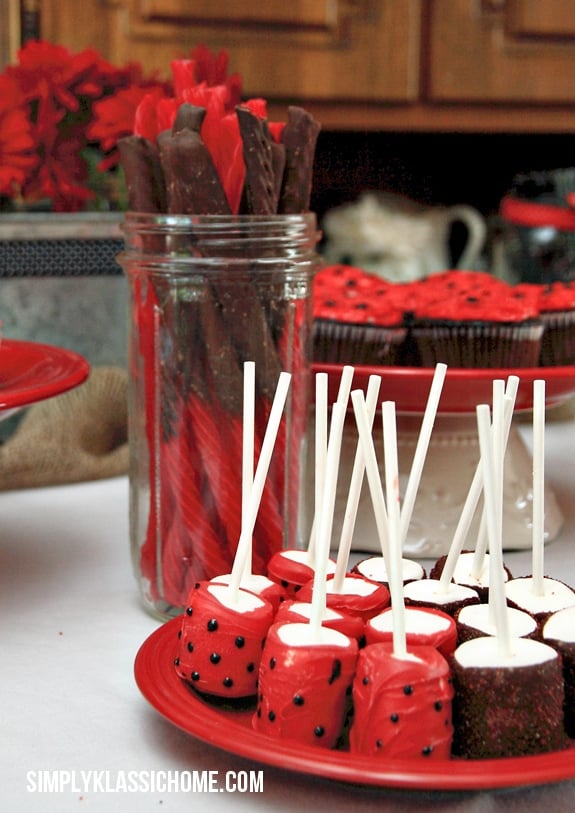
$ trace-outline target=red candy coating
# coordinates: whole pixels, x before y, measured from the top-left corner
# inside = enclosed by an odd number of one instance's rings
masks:
[[[230,698],[250,697],[256,694],[258,671],[264,640],[273,619],[273,607],[269,602],[251,594],[246,594],[255,601],[257,607],[244,612],[225,605],[218,598],[228,587],[203,581],[192,590],[182,618],[175,666],[178,675],[200,692]]]
[[[434,647],[412,647],[408,658],[399,658],[393,655],[393,646],[383,643],[368,646],[360,652],[353,688],[354,716],[350,732],[350,751],[387,760],[410,758],[449,759],[453,734],[451,706],[453,691],[447,662]]]
[[[355,638],[358,642],[363,639],[365,631],[364,621],[359,617],[350,615],[337,611],[333,611],[335,617],[325,619],[321,624],[327,628],[335,629],[351,638]],[[280,606],[276,614],[274,621],[277,623],[305,623],[309,622],[310,615],[302,610],[302,607],[310,606],[307,603],[296,601],[290,599],[283,602]]]
[[[346,573],[344,588],[341,593],[332,592],[333,580],[333,574],[328,576],[326,600],[328,607],[342,613],[358,616],[365,621],[369,618],[383,611],[390,603],[390,592],[384,585],[366,579],[361,575],[353,573]],[[313,582],[309,582],[303,586],[298,594],[299,601],[311,601],[313,593]],[[361,590],[362,584],[370,585],[373,589],[366,593]],[[351,589],[356,581],[355,589]]]
[[[266,735],[331,749],[335,745],[342,730],[346,709],[349,689],[352,683],[357,659],[357,641],[341,636],[346,643],[342,646],[332,643],[309,645],[287,645],[280,636],[280,631],[301,625],[289,624],[274,624],[269,631],[260,665],[258,705],[252,724],[256,730]],[[301,628],[307,628],[308,624],[302,624]]]

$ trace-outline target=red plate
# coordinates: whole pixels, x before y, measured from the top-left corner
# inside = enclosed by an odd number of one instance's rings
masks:
[[[448,368],[438,408],[439,413],[451,414],[474,413],[476,404],[492,402],[492,382],[496,379],[505,379],[510,375],[517,375],[520,380],[516,403],[516,411],[530,410],[532,406],[533,380],[546,379],[546,406],[557,406],[575,395],[575,366],[507,369],[470,369]],[[380,394],[382,400],[396,401],[397,412],[419,414],[424,411],[434,372],[434,368],[355,366],[352,387],[366,390],[369,375],[380,375],[382,379]],[[336,399],[342,365],[314,364],[313,372],[327,372],[329,376],[329,396],[332,401]]]
[[[87,377],[90,369],[87,361],[77,353],[68,350],[34,342],[3,339],[0,343],[0,410],[19,408],[66,391],[82,383]]]
[[[202,741],[236,755],[292,771],[360,785],[426,790],[470,790],[550,783],[575,778],[575,755],[573,749],[527,757],[492,760],[421,760],[383,761],[356,756],[347,752],[315,748],[294,742],[278,740],[258,733],[251,726],[252,711],[232,711],[212,705],[203,700],[177,676],[173,666],[180,620],[176,618],[159,627],[142,645],[135,660],[135,676],[139,689],[151,705],[171,723]]]

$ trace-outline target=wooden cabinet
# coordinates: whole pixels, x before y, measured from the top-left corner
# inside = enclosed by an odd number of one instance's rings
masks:
[[[199,42],[229,53],[231,70],[242,73],[245,96],[263,96],[270,101],[270,115],[280,115],[288,103],[300,103],[315,114],[325,129],[353,130],[575,132],[575,2],[571,0],[341,0],[233,0],[82,0],[80,12],[76,0],[42,0],[42,36],[76,50],[92,44],[117,65],[134,59],[166,75],[171,59],[187,54]]]

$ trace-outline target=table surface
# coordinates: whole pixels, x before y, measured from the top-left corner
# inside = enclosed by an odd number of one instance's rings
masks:
[[[0,635],[1,647],[0,686],[2,694],[0,721],[1,808],[15,813],[33,811],[188,811],[198,802],[204,811],[253,810],[295,811],[307,807],[344,811],[485,813],[489,811],[571,811],[575,805],[575,781],[506,790],[458,793],[357,788],[256,764],[207,745],[173,727],[149,706],[140,694],[133,677],[133,662],[139,646],[159,624],[140,605],[130,564],[128,538],[128,483],[126,477],[77,485],[0,493]],[[255,771],[263,769],[263,793],[104,792],[94,783],[85,793],[76,781],[60,792],[33,792],[33,783],[54,770],[63,782],[69,772],[106,771],[115,776],[126,771],[196,771],[200,772]],[[575,584],[575,421],[549,423],[546,434],[546,478],[566,519],[559,537],[546,547],[545,573]],[[505,559],[514,574],[530,573],[529,551],[508,552]],[[526,424],[520,430],[529,446],[531,429]]]

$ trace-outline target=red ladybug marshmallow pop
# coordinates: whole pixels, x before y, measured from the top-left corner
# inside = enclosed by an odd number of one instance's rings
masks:
[[[340,632],[323,626],[326,605],[325,598],[326,571],[344,418],[345,404],[336,403],[333,408],[332,424],[328,446],[326,476],[318,527],[314,592],[309,623],[279,623],[272,625],[262,655],[259,677],[257,710],[253,718],[253,725],[256,730],[269,736],[285,738],[330,749],[337,743],[343,727],[349,692],[355,671],[358,648],[357,642]]]
[[[393,644],[379,643],[370,645],[360,652],[352,693],[354,713],[349,739],[351,752],[388,759],[399,758],[449,758],[452,738],[451,705],[453,693],[447,661],[434,647],[414,646],[409,653],[406,646],[405,612],[401,566],[401,551],[398,472],[395,418],[395,404],[386,401],[382,406],[384,426],[386,482],[388,499],[388,536],[389,572],[393,618]],[[352,397],[369,477],[376,494],[379,475],[372,437],[366,418],[364,401],[357,392]],[[382,503],[382,498],[374,500],[376,511]]]
[[[282,373],[279,379],[242,525],[232,571],[227,584],[218,583],[213,580],[199,583],[191,592],[187,608],[182,617],[177,654],[175,663],[177,674],[203,693],[230,698],[239,698],[255,695],[259,665],[263,643],[273,619],[274,606],[264,598],[240,587],[245,569],[258,510],[291,378],[290,374]]]

